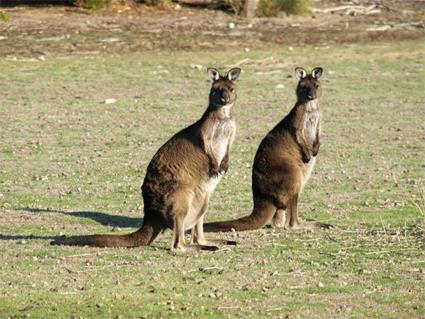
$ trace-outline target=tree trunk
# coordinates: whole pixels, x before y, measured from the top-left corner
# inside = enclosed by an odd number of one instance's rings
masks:
[[[246,0],[245,7],[245,15],[247,18],[251,18],[255,17],[256,13],[257,7],[259,0]]]

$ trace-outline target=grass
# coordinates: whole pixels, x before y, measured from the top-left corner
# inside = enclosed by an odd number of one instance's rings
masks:
[[[192,52],[161,52],[118,56],[78,57],[44,60],[0,60],[2,95],[0,102],[0,247],[0,318],[189,318],[423,318],[425,253],[423,229],[424,141],[424,44],[418,41],[391,44],[342,46],[325,49],[295,47],[293,51],[267,45],[262,51]],[[139,190],[148,162],[158,148],[175,132],[199,118],[205,107],[209,88],[205,71],[190,67],[191,63],[224,67],[246,58],[262,59],[273,55],[278,61],[262,67],[244,67],[239,81],[236,114],[238,132],[231,157],[231,168],[211,199],[208,220],[224,219],[249,213],[252,203],[250,185],[252,159],[262,137],[287,113],[294,103],[295,78],[291,76],[295,66],[324,66],[322,107],[323,113],[323,144],[314,173],[301,198],[300,216],[337,225],[332,231],[302,232],[277,231],[267,228],[258,231],[221,235],[241,243],[234,248],[213,253],[173,255],[168,250],[172,232],[167,232],[151,246],[134,249],[93,249],[49,246],[49,238],[60,234],[127,233],[141,224],[143,206]],[[105,104],[107,98],[115,98],[117,103]]]

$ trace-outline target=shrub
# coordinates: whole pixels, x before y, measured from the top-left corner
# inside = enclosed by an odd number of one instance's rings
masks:
[[[311,13],[310,6],[310,0],[260,0],[257,9],[257,15],[262,16],[275,16],[279,14],[279,12],[283,11],[289,14],[295,14],[299,15]]]
[[[97,10],[103,8],[107,6],[111,3],[111,0],[75,0],[75,5],[81,7],[82,7],[93,10]]]
[[[8,18],[9,19],[5,12],[0,11],[0,22],[8,22]]]

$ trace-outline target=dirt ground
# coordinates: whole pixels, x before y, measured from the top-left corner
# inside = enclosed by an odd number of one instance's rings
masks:
[[[42,59],[49,56],[94,55],[106,53],[119,54],[149,50],[174,49],[190,50],[203,49],[220,49],[230,47],[246,50],[263,46],[268,43],[281,44],[286,46],[305,44],[325,46],[330,44],[396,40],[419,39],[424,37],[425,1],[361,1],[351,2],[366,7],[373,5],[378,12],[371,14],[348,14],[347,9],[331,13],[321,13],[313,11],[312,15],[300,17],[283,15],[276,18],[257,18],[248,20],[222,11],[181,6],[174,4],[167,8],[157,8],[139,4],[130,6],[124,5],[96,12],[67,6],[53,6],[31,7],[20,6],[3,8],[10,20],[6,23],[0,23],[0,56],[12,59],[27,58]],[[345,5],[347,1],[313,1],[313,9],[321,9]]]

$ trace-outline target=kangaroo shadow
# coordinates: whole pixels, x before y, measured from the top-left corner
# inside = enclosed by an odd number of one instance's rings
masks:
[[[50,209],[28,208],[23,208],[18,210],[36,214],[45,212],[48,213],[57,213],[70,216],[88,218],[93,220],[105,226],[126,228],[131,227],[140,227],[143,222],[143,218],[139,218],[116,215],[109,214],[101,212],[91,211],[72,211],[68,212],[60,210]],[[36,240],[40,239],[49,240],[54,240],[62,237],[60,236],[51,236],[29,235],[8,235],[0,234],[0,240]]]
[[[8,235],[0,234],[0,241],[13,240],[40,240],[38,239],[45,240],[56,240],[62,237],[63,236],[49,236],[29,235]]]
[[[95,221],[105,226],[126,228],[131,227],[137,227],[141,226],[143,222],[143,218],[129,217],[128,216],[114,215],[102,212],[92,211],[72,211],[68,212],[60,210],[49,209],[29,208],[28,207],[20,210],[32,213],[41,213],[45,212],[52,213],[58,213],[70,216],[87,218]]]

